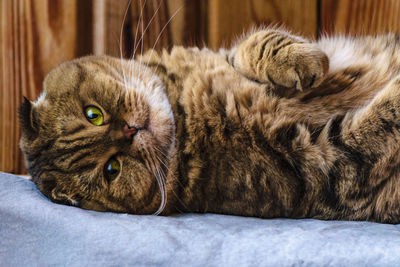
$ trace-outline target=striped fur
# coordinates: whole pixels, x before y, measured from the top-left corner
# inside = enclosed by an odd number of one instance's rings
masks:
[[[106,57],[87,57],[62,64],[49,74],[44,83],[45,94],[34,104],[26,100],[20,110],[22,134],[21,147],[25,154],[28,171],[41,191],[54,201],[90,209],[143,214],[185,212],[209,212],[269,218],[276,217],[363,220],[391,223],[400,223],[400,132],[400,48],[397,36],[363,37],[358,38],[328,37],[312,42],[279,29],[265,29],[249,33],[230,50],[212,51],[205,49],[174,47],[171,52],[149,52],[132,62]],[[83,108],[88,105],[100,106],[107,123],[102,126],[91,125],[84,117]],[[113,155],[121,164],[121,172],[115,180],[109,181],[104,177],[104,165]],[[146,126],[131,140],[125,139],[121,127],[126,124]]]

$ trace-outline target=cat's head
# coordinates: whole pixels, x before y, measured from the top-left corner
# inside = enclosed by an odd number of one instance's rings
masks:
[[[20,117],[22,136],[19,144],[25,156],[27,170],[40,190],[48,197],[55,202],[73,205],[88,209],[146,214],[159,213],[165,205],[166,197],[166,175],[175,147],[175,127],[173,114],[162,82],[146,67],[139,63],[104,56],[98,57],[91,56],[62,64],[49,73],[44,82],[44,92],[34,103],[26,99],[20,108]]]

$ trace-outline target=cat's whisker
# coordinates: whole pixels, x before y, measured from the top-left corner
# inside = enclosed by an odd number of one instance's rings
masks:
[[[158,13],[160,8],[161,8],[161,5],[162,1],[160,1],[158,6],[155,12],[150,20],[148,24],[144,30],[144,32],[142,29],[142,35],[139,41],[140,42],[141,40],[142,44],[142,50],[143,48],[143,41],[145,34],[146,33],[148,29],[151,25],[153,21],[156,17],[157,13]],[[134,52],[132,53],[136,54],[136,51],[139,45],[140,44],[138,44],[134,46]],[[142,53],[141,54],[142,56]]]
[[[175,175],[173,173],[170,169],[162,159],[158,158],[158,156],[156,156],[158,159],[167,170],[169,174],[170,173],[173,177],[175,181],[176,180],[181,186],[183,186],[178,179],[176,179]],[[160,150],[156,149],[157,150],[162,153]]]
[[[141,54],[142,56],[143,47],[144,43],[143,42],[144,31],[143,33],[144,23],[144,21],[143,16],[140,21],[141,27],[141,37],[138,43],[138,45],[141,44]],[[139,77],[141,74],[142,68],[142,64],[139,64],[139,69],[137,77]],[[142,10],[142,12],[145,6],[147,1],[145,1],[144,5],[143,5]],[[136,53],[136,47],[133,54],[135,55]],[[138,24],[139,26],[139,23]]]
[[[160,184],[160,192],[164,192],[162,193],[161,194],[161,203],[159,209],[153,214],[155,215],[159,215],[164,209],[166,205],[167,199],[166,187],[165,182],[165,177],[162,172],[161,168],[157,168],[157,173],[158,175],[156,176],[157,180],[162,181]]]
[[[168,157],[165,153],[155,146],[154,145],[154,149],[158,151],[163,157],[164,158],[168,158]]]
[[[121,67],[123,75],[124,81],[125,89],[128,90],[127,76],[125,72],[125,68],[123,66],[123,60],[122,43],[123,31],[124,25],[128,11],[131,5],[131,1],[133,0],[129,0],[129,1],[126,8],[121,26],[120,35],[119,45],[120,51],[120,57]]]
[[[140,21],[142,21],[143,11],[146,4],[147,0],[145,0],[145,1],[144,5],[141,8],[141,10],[139,18],[136,29],[135,33],[134,44],[134,48],[136,47],[137,43],[136,44],[137,40],[138,34],[139,29]],[[134,51],[133,51],[131,59],[134,59],[135,55],[135,48]],[[142,1],[140,0],[139,1],[140,6],[142,3]]]
[[[170,169],[165,162],[156,155],[155,155],[160,163],[164,166],[170,175],[173,176],[174,180],[176,179],[176,181],[179,183],[181,182],[178,180],[176,178],[172,171]]]
[[[157,140],[162,146],[166,146],[164,145],[168,146],[173,142],[175,141],[175,138],[171,136],[172,137],[169,137],[165,136],[164,138],[168,140]]]
[[[167,195],[165,189],[166,188],[165,185],[164,178],[160,170],[160,168],[161,167],[157,166],[156,167],[154,174],[159,185],[159,187],[161,195],[161,201],[159,208],[153,215],[159,215],[164,209],[166,205],[167,197]]]
[[[139,30],[140,22],[143,21],[143,11],[145,6],[147,2],[147,0],[145,0],[145,2],[143,6],[141,0],[139,0],[139,4],[141,5],[141,9],[139,19],[136,28],[134,42],[133,47],[136,48],[138,35]],[[136,49],[134,49],[133,54],[132,52],[131,60],[129,66],[129,76],[131,80],[133,76],[137,82],[138,76],[135,77],[133,74],[134,60],[136,52]]]
[[[162,1],[160,1],[157,8],[152,17],[148,23],[145,29],[143,31],[143,19],[142,22],[142,35],[139,42],[141,42],[141,51],[140,55],[142,56],[143,55],[144,43],[144,38],[145,34],[152,23],[154,19],[158,13],[161,6]],[[133,54],[135,55],[139,44],[135,47],[134,46],[134,50]],[[139,69],[139,76],[141,72],[142,64],[140,64]]]
[[[145,148],[144,150],[147,159],[146,164],[151,171],[155,177],[159,187],[160,193],[161,202],[159,207],[158,210],[152,215],[159,215],[164,209],[166,205],[167,197],[166,187],[164,178],[163,177],[160,173],[160,167],[158,163],[158,160],[153,157],[154,153],[150,153],[152,152],[147,149],[149,148]]]
[[[168,166],[164,161],[165,158],[165,161],[168,157],[165,153],[160,150],[157,146],[152,147],[158,152],[161,154],[162,158],[160,158],[156,153],[155,155],[159,161],[159,162],[163,163],[162,164],[173,177],[176,178],[173,173]],[[178,183],[180,183],[179,180],[178,181],[177,179]]]
[[[154,49],[163,33],[166,28],[172,20],[178,13],[183,7],[182,5],[181,7],[174,12],[174,13],[166,23],[158,35],[154,44],[151,50],[150,56],[149,57],[146,63],[146,65],[148,65],[153,53]]]
[[[161,159],[156,155],[155,155],[158,159],[164,166],[167,170],[170,176],[171,175],[172,177],[171,182],[168,183],[167,178],[166,180],[166,176],[164,173],[166,184],[165,182],[166,187],[169,183],[173,183],[173,181],[176,181],[183,189],[183,186],[181,182],[177,178],[170,169],[164,162],[162,159]],[[179,197],[175,191],[174,192],[173,187],[171,187],[171,190],[173,194],[174,194],[176,198],[182,205],[187,211],[191,211],[190,210],[185,204]],[[157,147],[153,147],[162,154],[163,154]]]

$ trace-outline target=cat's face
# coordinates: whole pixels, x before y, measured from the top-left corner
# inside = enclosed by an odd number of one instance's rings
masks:
[[[140,64],[107,57],[88,57],[65,63],[53,70],[46,78],[44,84],[44,93],[34,104],[26,100],[20,110],[22,136],[20,145],[25,154],[27,168],[41,191],[53,201],[96,210],[106,210],[139,214],[149,214],[159,212],[165,204],[166,176],[170,159],[174,153],[175,129],[173,114],[161,81],[147,68]]]

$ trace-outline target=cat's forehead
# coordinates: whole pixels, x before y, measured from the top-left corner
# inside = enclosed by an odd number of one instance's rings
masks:
[[[86,57],[63,63],[52,70],[46,77],[44,81],[44,89],[49,96],[56,96],[69,91],[78,91],[80,87],[79,87],[83,82],[98,83],[104,80],[101,77],[109,76],[113,78],[118,78],[118,65],[114,61],[107,57]]]

